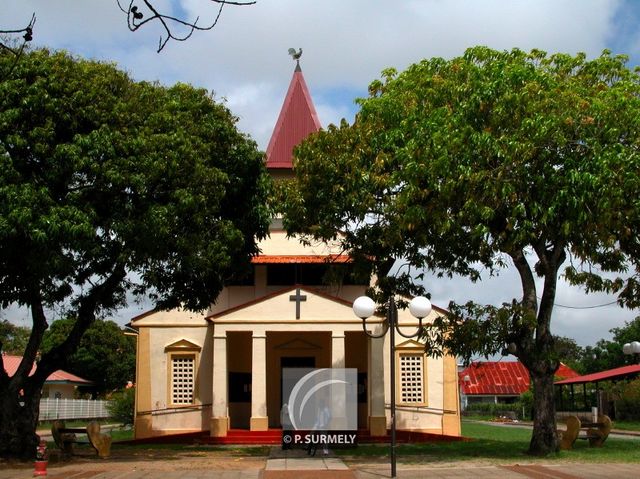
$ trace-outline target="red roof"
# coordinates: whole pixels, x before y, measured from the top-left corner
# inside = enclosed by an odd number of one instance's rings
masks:
[[[522,363],[515,361],[479,362],[472,362],[468,367],[459,373],[459,381],[462,393],[468,395],[519,395],[528,390],[530,381],[528,371]],[[556,375],[557,377],[566,378],[578,376],[578,373],[561,363]]]
[[[50,375],[45,382],[62,382],[86,384],[92,384],[92,382],[62,370],[57,370]],[[10,377],[14,375],[17,370],[22,359],[22,356],[7,355],[3,353],[4,369]],[[31,368],[30,375],[34,373],[36,369],[35,363]]]
[[[301,70],[298,64],[295,70],[278,119],[266,152],[266,164],[268,168],[292,168],[292,149],[309,135],[319,130],[321,126],[312,100]]]
[[[293,263],[297,264],[326,263],[347,263],[351,261],[350,257],[347,255],[260,255],[252,258],[252,264],[288,264]]]
[[[591,382],[595,382],[620,378],[632,375],[638,375],[640,372],[640,364],[630,365],[581,376],[577,376],[555,382],[556,385],[569,384],[578,384]]]

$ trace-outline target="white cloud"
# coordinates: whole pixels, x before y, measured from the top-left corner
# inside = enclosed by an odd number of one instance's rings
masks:
[[[186,43],[169,42],[161,55],[155,52],[162,29],[157,25],[150,25],[135,33],[128,32],[125,16],[118,8],[115,0],[20,0],[0,0],[0,29],[26,25],[33,11],[38,15],[33,44],[67,49],[81,55],[115,62],[139,80],[159,80],[166,84],[182,81],[213,90],[218,98],[226,98],[227,104],[239,119],[240,128],[252,135],[262,149],[266,147],[295,66],[287,54],[288,47],[303,48],[302,67],[323,126],[349,116],[353,110],[353,99],[337,92],[355,91],[365,94],[368,83],[378,77],[382,69],[391,66],[402,69],[411,63],[433,56],[451,57],[462,54],[466,48],[480,44],[500,49],[521,48],[568,52],[584,51],[593,57],[612,44],[623,46],[627,53],[638,55],[638,34],[621,38],[614,22],[620,8],[638,8],[635,4],[611,0],[511,0],[431,0],[394,1],[390,0],[258,0],[257,5],[246,7],[225,7],[218,24],[212,31],[196,32]],[[583,345],[608,336],[608,330],[635,315],[613,307],[578,311],[556,308],[553,331],[577,339]],[[449,300],[483,299],[494,304],[518,295],[517,289],[509,290],[514,281],[504,274],[500,278],[473,285],[458,281],[428,281],[436,302],[446,307]],[[599,304],[609,299],[597,295],[585,297],[581,291],[561,284],[556,302],[570,305]],[[215,17],[217,7],[209,0],[185,0],[181,4],[186,15],[200,15],[202,26]]]

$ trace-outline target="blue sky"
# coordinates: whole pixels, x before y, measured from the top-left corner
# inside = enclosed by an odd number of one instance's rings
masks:
[[[0,0],[0,29],[26,25],[34,11],[37,16],[33,45],[68,50],[80,56],[113,62],[139,80],[157,80],[165,84],[182,81],[212,90],[239,118],[239,127],[256,139],[260,147],[265,150],[295,65],[287,53],[288,47],[303,48],[302,67],[323,126],[354,117],[354,98],[366,95],[367,86],[386,66],[402,69],[419,60],[435,56],[449,58],[462,54],[466,48],[480,44],[499,49],[520,48],[572,53],[583,51],[592,58],[606,48],[630,56],[630,65],[640,65],[640,3],[632,0],[467,0],[261,0],[249,7],[226,6],[216,27],[211,31],[195,33],[187,42],[169,42],[162,53],[155,53],[162,30],[154,23],[135,33],[128,32],[126,19],[114,0]],[[610,336],[608,330],[634,318],[638,313],[611,306],[589,309],[555,308],[553,330],[586,345]],[[460,301],[473,299],[496,304],[519,295],[513,273],[507,272],[499,278],[483,281],[482,285],[470,285],[458,279],[448,281],[429,279],[427,284],[435,303],[445,307],[451,298]],[[207,0],[161,0],[153,2],[161,11],[182,13],[188,20],[200,16],[203,25],[216,17],[217,6]],[[581,290],[561,284],[556,303],[577,308],[610,303],[614,298],[604,295],[585,295]],[[131,305],[116,317],[123,323],[150,305]],[[21,324],[29,324],[25,312],[7,311],[3,314]]]

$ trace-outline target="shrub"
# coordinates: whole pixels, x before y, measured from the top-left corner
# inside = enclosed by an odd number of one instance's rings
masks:
[[[505,415],[512,412],[516,414],[516,418],[521,418],[522,414],[522,405],[518,402],[513,403],[474,403],[468,404],[465,410],[465,414],[474,414],[488,416],[493,416],[497,417]]]
[[[524,417],[522,419],[528,418],[533,419],[533,392],[529,389],[520,395],[519,399],[520,409],[520,414],[524,414]]]
[[[111,418],[119,422],[123,425],[133,425],[134,419],[135,388],[127,388],[129,389],[124,389],[113,394],[107,406],[107,408],[111,416]]]
[[[616,414],[618,419],[635,420],[640,420],[640,379],[636,379],[626,384],[621,393],[616,405]]]

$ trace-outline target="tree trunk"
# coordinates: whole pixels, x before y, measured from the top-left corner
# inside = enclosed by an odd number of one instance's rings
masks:
[[[28,392],[29,387],[24,389],[24,395],[15,392],[12,387],[0,386],[0,457],[27,460],[35,458],[38,441],[36,430],[39,413],[40,390]]]
[[[533,388],[534,420],[532,436],[529,448],[529,454],[539,456],[544,456],[558,451],[558,443],[555,413],[554,390],[554,369],[550,365],[546,364],[542,367],[529,370],[530,374],[531,382]],[[550,361],[543,361],[547,363]]]

